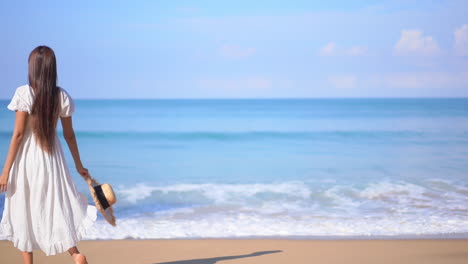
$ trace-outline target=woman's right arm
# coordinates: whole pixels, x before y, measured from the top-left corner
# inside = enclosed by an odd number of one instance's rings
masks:
[[[72,123],[72,118],[73,117],[70,116],[66,117],[61,117],[61,121],[63,129],[63,132],[64,138],[67,143],[73,158],[75,165],[76,168],[79,174],[84,178],[85,178],[89,177],[89,173],[87,169],[83,167],[80,156],[76,139],[75,134]]]

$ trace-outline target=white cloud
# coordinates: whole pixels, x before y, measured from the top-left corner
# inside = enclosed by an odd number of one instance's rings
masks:
[[[348,89],[355,88],[357,84],[357,77],[354,75],[334,75],[328,77],[328,81],[335,87],[341,89]]]
[[[373,77],[371,81],[373,85],[380,86],[384,86],[392,88],[420,88],[424,89],[427,88],[447,88],[468,86],[468,73],[464,72],[455,73],[443,72],[415,72],[411,73],[401,73],[385,74]]]
[[[222,57],[229,59],[242,59],[247,58],[255,54],[256,50],[254,48],[248,47],[250,48],[245,48],[235,45],[224,45],[219,48],[219,52]]]
[[[440,52],[440,49],[436,41],[430,36],[423,36],[423,32],[418,30],[401,30],[401,36],[399,40],[395,46],[394,49],[396,55],[434,55]]]
[[[454,34],[455,36],[455,45],[454,43],[456,53],[461,56],[468,56],[468,24],[464,24],[463,26],[455,30]]]
[[[320,49],[319,54],[323,56],[330,56],[335,55],[336,51],[336,43],[332,42],[327,43],[325,46]]]
[[[347,52],[348,55],[353,56],[358,56],[366,54],[368,50],[368,47],[366,46],[352,46]]]

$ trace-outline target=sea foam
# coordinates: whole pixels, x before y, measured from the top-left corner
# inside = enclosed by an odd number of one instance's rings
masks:
[[[119,239],[124,238],[143,239],[174,238],[203,238],[207,237],[220,238],[262,237],[347,236],[366,236],[370,237],[385,236],[432,235],[468,232],[468,188],[457,183],[435,179],[431,179],[418,183],[412,183],[403,181],[391,182],[387,180],[371,183],[360,188],[352,185],[336,185],[320,188],[309,183],[295,181],[272,184],[178,184],[163,186],[153,186],[140,183],[128,188],[115,188],[120,200],[115,209],[119,219],[117,228],[110,227],[100,219],[86,238],[91,239]],[[160,200],[169,205],[160,210],[152,210],[150,206],[146,212],[140,211],[144,204],[151,204]],[[127,209],[139,205],[138,213]]]

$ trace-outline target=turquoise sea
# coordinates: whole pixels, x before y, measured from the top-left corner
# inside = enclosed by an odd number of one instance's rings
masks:
[[[98,181],[112,183],[118,199],[115,210],[119,225],[115,228],[106,224],[101,217],[86,239],[151,238],[250,237],[381,237],[430,236],[444,237],[456,235],[467,237],[468,229],[468,99],[215,99],[113,100],[75,100],[76,110],[73,119],[83,163]],[[14,113],[7,109],[8,99],[0,102],[0,162],[4,162],[14,122]],[[62,144],[79,190],[88,195],[86,184],[76,172],[66,144],[62,139]],[[4,193],[0,197],[0,209],[3,210]]]

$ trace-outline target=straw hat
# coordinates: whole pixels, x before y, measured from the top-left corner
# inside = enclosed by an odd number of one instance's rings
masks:
[[[97,208],[108,222],[113,226],[116,226],[116,219],[113,213],[112,205],[116,203],[116,197],[111,186],[107,183],[103,184],[99,184],[95,179],[90,176],[85,179],[89,187],[91,195]]]

